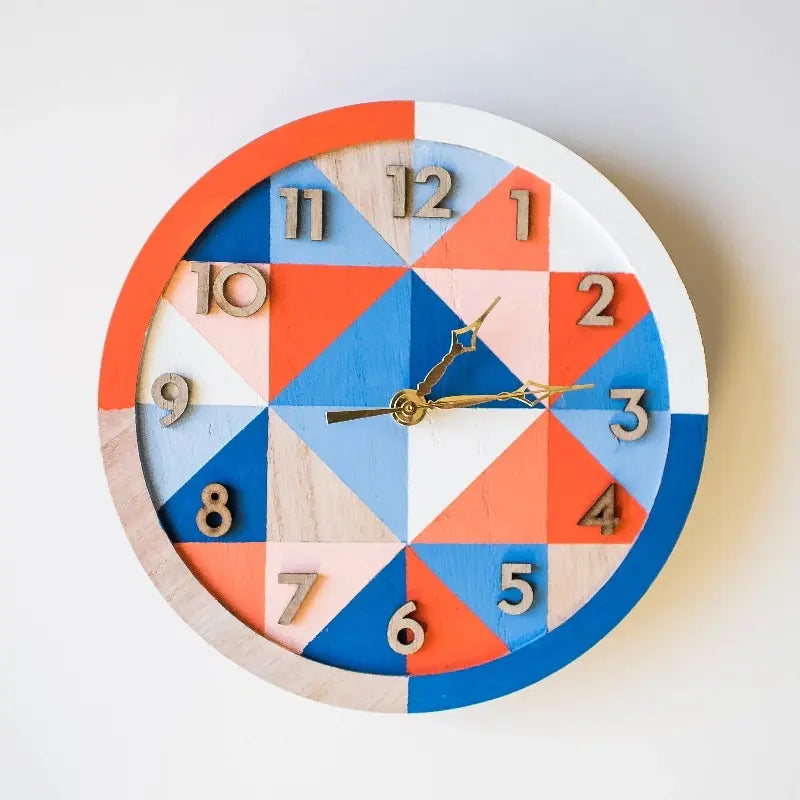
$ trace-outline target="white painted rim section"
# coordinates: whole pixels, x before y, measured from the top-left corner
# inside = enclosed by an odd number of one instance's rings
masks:
[[[708,390],[704,351],[696,317],[686,290],[671,259],[658,238],[642,216],[614,184],[578,155],[546,136],[520,124],[485,112],[461,106],[417,101],[415,105],[415,138],[437,141],[472,148],[504,159],[535,174],[570,195],[600,224],[618,245],[630,263],[642,285],[655,318],[664,349],[669,383],[670,409],[671,413],[708,414]]]

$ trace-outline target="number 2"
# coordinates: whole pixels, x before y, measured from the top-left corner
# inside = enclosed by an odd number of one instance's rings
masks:
[[[609,327],[614,325],[614,316],[602,313],[607,310],[613,300],[614,294],[614,283],[608,275],[597,273],[583,276],[578,285],[578,291],[588,292],[595,286],[600,286],[601,292],[597,300],[577,323],[581,326],[594,326]]]

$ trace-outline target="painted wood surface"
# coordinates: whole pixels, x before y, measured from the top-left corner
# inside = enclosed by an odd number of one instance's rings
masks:
[[[634,256],[655,253],[641,220],[608,195],[617,215],[628,216],[627,231],[616,237],[585,201],[602,185],[586,171],[585,193],[572,174],[586,166],[532,134],[527,158],[519,157],[518,127],[454,109],[455,118],[481,123],[451,141],[450,118],[436,104],[416,104],[417,142],[385,134],[403,118],[368,129],[377,140],[342,149],[332,133],[329,146],[301,154],[267,174],[253,167],[254,189],[210,220],[188,201],[170,223],[202,233],[188,252],[214,276],[247,255],[272,256],[254,260],[268,287],[268,302],[250,318],[227,315],[211,301],[208,314],[197,314],[197,275],[181,256],[150,324],[136,392],[138,408],[101,412],[103,451],[112,493],[137,554],[164,595],[213,645],[256,673],[296,692],[341,705],[397,711],[421,709],[428,701],[410,699],[409,688],[450,673],[466,687],[474,674],[541,645],[550,630],[571,620],[614,574],[641,530],[656,501],[670,443],[675,352],[692,347],[692,325],[679,336],[671,322],[661,350],[662,319],[687,312],[663,256],[657,260],[675,307],[644,297]],[[325,410],[384,406],[396,390],[416,385],[443,354],[452,330],[467,324],[499,293],[505,299],[482,329],[476,352],[455,361],[435,387],[434,396],[512,391],[525,380],[593,383],[593,389],[555,399],[549,410],[521,408],[499,399],[473,409],[430,409],[421,424],[404,429],[388,417],[328,427]],[[119,325],[134,333],[154,304],[152,279],[137,269],[111,325],[106,353],[120,356],[113,369],[104,361],[100,402],[109,409],[126,395],[136,335],[123,347]],[[216,539],[205,538],[192,522],[203,484],[224,480],[240,528]],[[153,379],[167,371],[185,376],[191,397],[184,417],[165,430],[149,393]],[[609,426],[627,420],[607,387],[632,388],[644,387],[649,432],[638,442],[621,442]],[[576,286],[587,272],[610,274],[614,283],[613,326],[577,326],[591,298]],[[425,640],[422,646],[392,648],[386,637],[391,618],[411,600]],[[620,522],[612,534],[577,524],[611,482]],[[524,614],[505,613],[520,598],[501,584],[508,564],[522,564],[534,603]],[[320,575],[290,621],[281,619],[295,589],[277,576],[302,571]],[[184,234],[166,226],[146,248],[154,266]],[[415,215],[436,189],[436,180],[413,182],[414,173],[428,169],[439,176],[442,215]],[[703,408],[696,369],[678,389],[678,407]],[[385,170],[391,163],[407,168],[407,215],[397,208],[397,185]],[[297,236],[285,237],[286,186],[298,192]],[[236,275],[225,287],[234,307],[249,303],[252,286]],[[522,237],[513,192],[530,191],[528,237]],[[564,170],[563,176],[530,167],[542,151]],[[239,168],[212,172],[222,186],[243,181]],[[458,705],[464,692],[439,693],[436,708]],[[494,124],[494,144],[477,149],[461,146],[481,141]],[[439,127],[439,141],[422,141],[420,131]],[[659,285],[649,267],[645,292]]]

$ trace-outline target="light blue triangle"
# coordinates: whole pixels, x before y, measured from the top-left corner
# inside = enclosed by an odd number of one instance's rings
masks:
[[[645,388],[642,404],[647,411],[665,410],[669,409],[668,380],[662,346],[653,314],[649,313],[599,359],[593,366],[577,379],[576,383],[593,383],[595,388],[562,394],[552,407],[558,409],[617,409],[625,405],[624,401],[610,399],[609,390],[613,388]]]
[[[310,160],[303,160],[277,173],[270,178],[270,234],[272,263],[384,266],[401,266],[405,263],[349,201]],[[310,201],[303,199],[301,191],[306,188],[323,190],[323,238],[319,241],[310,240],[311,214]],[[285,239],[286,201],[278,193],[284,187],[300,188],[297,239]],[[391,188],[387,178],[387,192]]]
[[[157,509],[168,499],[213,456],[251,422],[264,409],[259,407],[212,405],[189,405],[181,418],[166,429],[160,425],[160,418],[167,413],[152,404],[137,404],[136,409],[137,434],[144,472],[154,505]]]
[[[466,605],[513,651],[546,633],[547,607],[547,546],[542,544],[518,545],[474,544],[413,544],[412,548],[423,561],[456,596]],[[503,563],[524,563],[533,565],[532,572],[520,577],[534,586],[534,601],[530,609],[518,615],[507,614],[499,608],[498,603],[503,598],[513,605],[521,600],[520,591],[515,589],[501,590],[501,567]]]
[[[362,314],[273,399],[273,405],[325,405],[329,407],[385,407],[398,390],[409,387],[410,359],[411,289],[412,274],[410,270]]]
[[[614,422],[628,428],[636,424],[632,415],[618,411],[576,410],[554,410],[555,416],[570,432],[637,501],[649,513],[660,485],[669,441],[671,414],[665,411],[648,411],[648,429],[641,438],[631,442],[617,440],[608,426]]]
[[[442,166],[451,174],[452,188],[439,206],[453,210],[449,218],[426,218],[413,216],[411,220],[411,241],[410,256],[412,264],[447,232],[480,200],[511,172],[513,165],[499,158],[467,148],[438,142],[418,140],[414,142],[413,175],[426,166]],[[432,177],[426,184],[413,184],[413,209],[414,214],[438,189],[438,181]]]
[[[270,406],[343,482],[404,542],[407,538],[408,428],[399,424],[390,416],[377,417],[330,425],[326,424],[325,413],[331,407],[295,406],[274,406]]]

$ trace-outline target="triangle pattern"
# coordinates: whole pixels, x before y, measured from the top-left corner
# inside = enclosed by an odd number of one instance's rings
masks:
[[[546,541],[547,463],[547,414],[542,414],[504,451],[443,511],[416,537],[415,543],[540,543]]]
[[[627,555],[631,545],[622,544],[548,545],[548,613],[547,624],[548,630],[552,630],[569,618],[591,599],[598,590],[605,584]]]
[[[645,316],[649,310],[645,296],[635,276],[631,274],[614,274],[610,276],[614,283],[614,294],[611,303],[603,313],[614,317],[614,324],[610,326],[590,326],[578,324],[588,310],[594,306],[599,297],[600,290],[597,286],[586,292],[578,290],[578,285],[586,273],[550,273],[550,384],[561,385],[572,384],[609,350],[631,331]],[[586,397],[587,392],[569,393],[572,398],[579,396]],[[645,361],[650,353],[644,353]]]
[[[165,531],[173,542],[203,542],[208,546],[225,543],[262,541],[266,540],[267,428],[267,410],[265,409],[213,457],[158,509],[158,516]],[[220,483],[228,490],[229,498],[227,505],[233,516],[233,525],[228,533],[213,542],[197,529],[196,516],[202,506],[201,491],[210,483]]]
[[[648,430],[641,438],[630,442],[617,440],[608,426],[615,422],[628,426],[627,414],[582,410],[554,410],[554,415],[618,483],[622,484],[648,513],[651,508],[660,485],[669,442],[670,424],[670,413],[665,411],[649,412]]]
[[[615,502],[616,514],[620,521],[613,534],[603,535],[599,527],[580,526],[578,522],[587,511],[615,479],[552,414],[548,423],[548,524],[548,543],[579,544],[628,544],[634,541],[645,521],[647,515],[644,509],[622,485],[617,484]]]
[[[450,218],[434,218],[411,216],[411,263],[418,261],[422,255],[447,233],[489,192],[514,169],[511,164],[488,154],[464,147],[437,142],[417,140],[413,142],[414,156],[413,172],[415,176],[422,168],[432,165],[443,167],[451,174],[452,189],[438,206],[452,210]],[[438,189],[438,182],[433,178],[424,184],[413,183],[412,213],[416,213]]]
[[[565,192],[556,186],[551,186],[551,195],[549,229],[550,238],[549,257],[549,269],[554,272],[591,273],[625,273],[633,271],[624,254],[613,239],[597,220]]]
[[[387,527],[336,475],[297,435],[274,411],[270,409],[268,453],[268,528],[270,541],[303,542],[369,542],[398,543],[398,539]]]
[[[207,314],[196,314],[198,276],[190,271],[194,262],[180,261],[164,292],[163,296],[261,397],[265,403],[268,395],[269,319],[269,302],[265,302],[261,308],[249,317],[235,318],[227,314],[212,301]],[[255,289],[252,281],[247,275],[237,274],[225,281],[225,296],[234,304],[244,306],[253,300]],[[270,287],[269,264],[255,264],[255,268],[259,270]],[[213,281],[226,264],[218,262],[211,265],[211,281]]]
[[[208,226],[195,241],[186,254],[185,259],[195,261],[248,262],[265,263],[270,262],[270,214],[269,179],[265,179],[235,200]]]
[[[648,314],[586,371],[578,376],[577,383],[594,383],[593,389],[567,393],[561,396],[552,404],[553,408],[618,410],[625,407],[626,400],[611,399],[609,392],[611,388],[646,388],[641,405],[649,412],[668,409],[669,405],[667,372],[661,342],[652,313]]]
[[[402,266],[404,261],[311,160],[307,159],[296,163],[273,175],[270,182],[270,231],[272,263],[364,265],[377,266]],[[302,199],[302,189],[323,189],[323,239],[313,242],[310,237],[311,218],[310,201]],[[285,239],[286,201],[278,194],[282,187],[300,188],[297,239]],[[390,193],[390,187],[387,180],[386,190]]]
[[[544,271],[548,270],[549,242],[550,185],[523,169],[515,168],[466,214],[415,263],[415,267],[506,270],[537,270]],[[528,240],[516,240],[517,213],[517,201],[510,196],[510,191],[519,189],[528,190],[529,196]]]
[[[333,666],[354,671],[390,675],[404,675],[406,670],[406,658],[392,650],[387,641],[387,630],[390,618],[406,601],[406,559],[404,550],[396,555],[348,604],[303,650],[303,656]]]
[[[407,527],[407,495],[405,489],[408,473],[408,428],[398,425],[389,415],[347,424],[327,425],[324,414],[328,408],[308,406],[270,407],[359,499],[365,505],[401,540],[405,540]],[[371,535],[378,535],[373,523]]]
[[[399,279],[336,338],[293,380],[272,401],[274,405],[344,407],[384,407],[398,389],[408,386],[411,312],[411,273],[407,272],[405,276]],[[292,362],[292,368],[298,367],[298,362]]]
[[[266,401],[225,360],[197,330],[166,300],[160,299],[149,327],[138,378],[136,399],[138,403],[152,403],[151,389],[155,379],[163,373],[172,372],[182,375],[188,381],[190,404],[264,406]]]
[[[468,324],[460,317],[415,273],[411,273],[412,284],[411,301],[410,385],[415,386],[423,380],[432,366],[439,362],[450,347],[451,339],[450,332]],[[463,394],[494,394],[517,389],[522,381],[489,349],[479,336],[476,351],[463,354],[455,359],[430,394],[432,398]],[[485,404],[481,408],[509,408],[510,403],[497,401]],[[487,299],[478,313],[482,312],[497,295],[493,295]],[[462,341],[469,342],[469,334]]]
[[[394,217],[390,178],[386,173],[387,165],[398,165],[410,167],[412,160],[412,142],[398,140],[363,144],[330,152],[314,158],[315,165],[325,175],[404,261],[408,263],[410,251],[410,216]]]
[[[417,609],[413,616],[424,626],[425,638],[422,648],[407,657],[407,672],[411,675],[425,675],[463,669],[485,663],[506,655],[509,651],[505,644],[468,608],[457,598],[421,560],[412,549],[407,549],[406,556],[407,597],[416,603]]]
[[[271,267],[270,295],[271,299],[269,349],[270,379],[270,398],[276,396],[344,332],[407,272],[404,268],[297,265],[276,264]],[[401,307],[381,306],[381,313],[390,317],[389,330],[404,329],[399,345],[408,340],[407,319],[403,326],[402,313],[408,314],[410,300],[406,300],[406,293],[401,290],[391,297]],[[346,341],[346,345],[355,346],[351,336]],[[375,343],[387,346],[386,338]]]
[[[138,441],[147,483],[154,505],[158,508],[168,499],[211,458],[259,414],[263,409],[259,407],[243,406],[217,406],[189,405],[181,418],[168,428],[161,427],[160,418],[166,413],[152,404],[136,404],[136,426]]]
[[[519,384],[530,379],[543,383],[547,383],[549,352],[548,342],[549,336],[549,275],[545,272],[535,272],[465,269],[415,269],[415,273],[442,299],[458,318],[471,322],[479,317],[494,298],[499,295],[501,300],[485,320],[480,329],[480,338],[515,375]]]
[[[461,545],[415,544],[412,548],[430,570],[511,650],[524,646],[546,632],[547,600],[547,547],[543,545],[492,545],[470,544]],[[534,600],[530,609],[518,615],[507,614],[499,608],[498,603],[502,598],[513,604],[521,600],[518,589],[501,590],[501,568],[503,563],[524,563],[533,565],[532,573],[518,576],[534,586]]]
[[[265,571],[265,544],[261,542],[243,542],[230,544],[214,543],[180,543],[175,545],[177,552],[197,579],[222,605],[253,630],[261,634],[265,632],[264,613]]]
[[[445,510],[517,439],[545,412],[540,410],[511,408],[503,412],[484,408],[431,410],[421,422],[408,428],[408,538],[411,542]]]
[[[266,572],[266,633],[267,637],[294,652],[301,653],[308,643],[319,634],[366,585],[396,556],[403,546],[400,542],[384,544],[309,542],[279,542],[269,541],[267,545]],[[278,575],[284,572],[317,572],[318,577],[290,624],[280,624],[278,620],[295,593],[296,585],[278,583]]]

